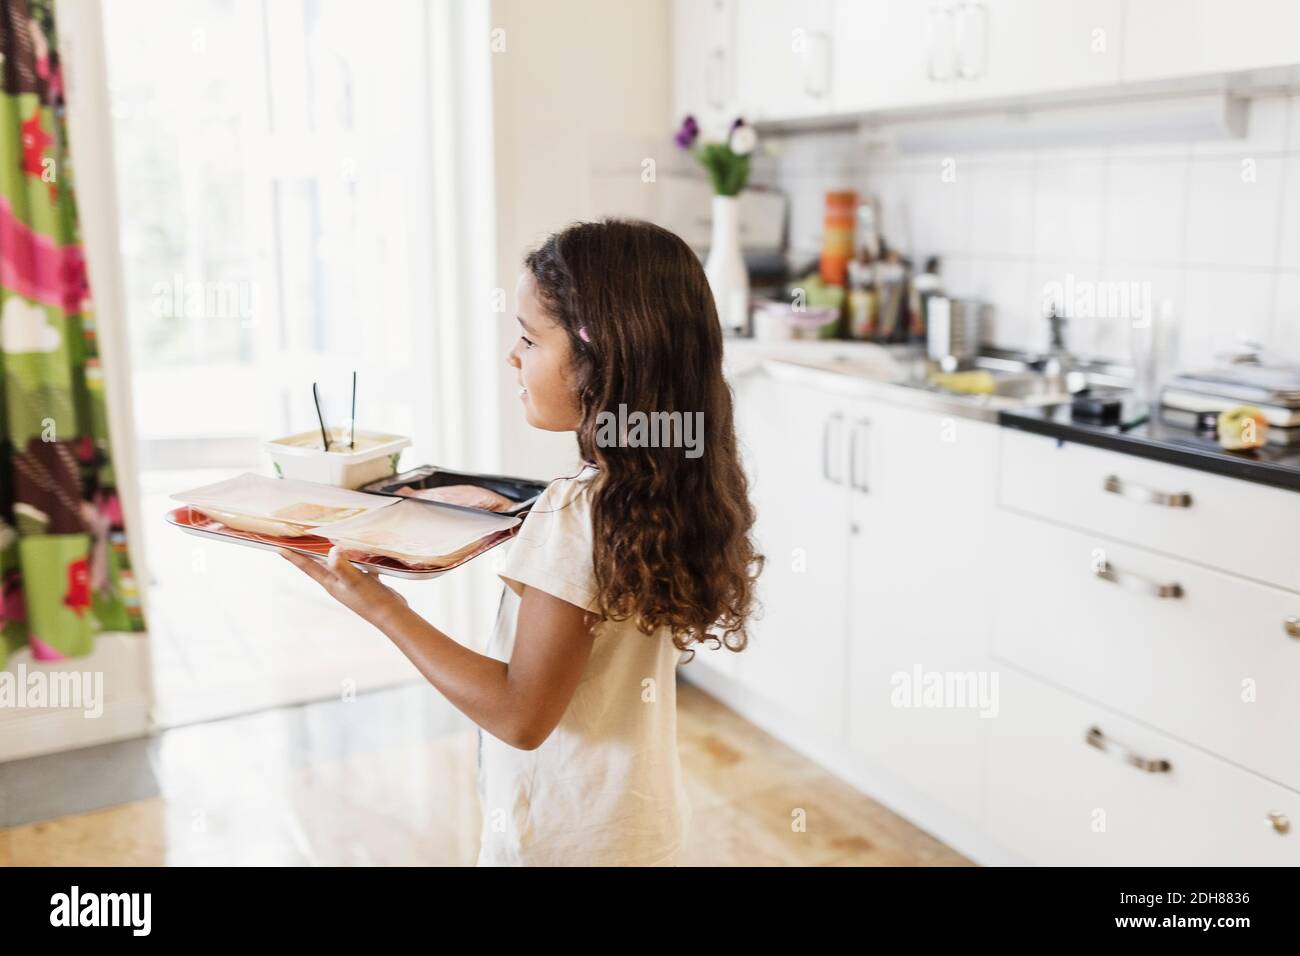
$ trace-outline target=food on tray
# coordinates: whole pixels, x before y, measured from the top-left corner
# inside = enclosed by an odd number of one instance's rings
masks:
[[[406,488],[399,489],[396,493],[402,496],[411,497],[497,512],[507,511],[515,505],[514,501],[488,489],[476,485],[461,484],[422,489]]]
[[[436,557],[421,557],[412,555],[393,549],[371,547],[364,549],[355,546],[349,547],[339,546],[344,557],[354,560],[363,561],[372,560],[377,557],[388,557],[413,570],[434,570],[459,564],[482,548],[487,543],[483,538],[472,542],[449,554]]]
[[[431,507],[411,501],[396,501],[393,507],[319,528],[318,532],[348,553],[389,557],[413,568],[439,567],[454,562],[488,538],[515,527],[520,522],[519,518]]]
[[[290,522],[226,512],[208,507],[201,508],[190,506],[195,510],[233,529],[272,536],[287,537],[299,537],[316,533],[314,527]]]
[[[293,537],[316,533],[318,527],[340,521],[349,520],[394,505],[396,499],[346,490],[326,484],[288,479],[275,479],[246,472],[234,478],[172,495],[172,498],[237,530],[278,536]]]
[[[343,507],[326,505],[314,502],[298,502],[272,512],[274,516],[288,521],[309,522],[316,525],[342,520],[363,513],[365,509],[358,507]]]

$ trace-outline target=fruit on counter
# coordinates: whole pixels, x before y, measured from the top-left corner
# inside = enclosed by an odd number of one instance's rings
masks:
[[[933,372],[930,379],[933,384],[947,390],[964,394],[993,394],[996,385],[994,377],[989,371],[982,369],[948,372]]]
[[[473,485],[463,484],[421,489],[403,488],[397,491],[398,495],[417,498],[496,512],[505,512],[514,506],[515,502],[488,489]]]
[[[1217,422],[1217,432],[1219,444],[1227,450],[1242,450],[1262,447],[1266,442],[1267,431],[1269,426],[1263,412],[1254,406],[1238,405],[1227,409],[1219,414]]]

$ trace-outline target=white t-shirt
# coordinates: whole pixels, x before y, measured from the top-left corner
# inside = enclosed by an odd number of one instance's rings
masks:
[[[683,784],[676,735],[676,666],[681,655],[665,628],[646,636],[631,622],[604,621],[596,625],[589,662],[560,723],[536,750],[518,750],[479,729],[479,790],[483,819],[478,865],[677,865],[690,824],[691,810]],[[507,584],[487,655],[508,662],[513,648],[521,585],[537,588],[586,610],[596,609],[589,482],[596,469],[588,465],[577,477],[554,480],[538,499],[502,559],[498,572]]]

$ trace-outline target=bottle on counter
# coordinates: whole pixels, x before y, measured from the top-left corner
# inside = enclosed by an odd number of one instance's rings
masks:
[[[848,263],[847,336],[852,339],[871,340],[877,336],[879,316],[879,293],[875,280],[875,262],[858,259]]]
[[[828,286],[846,286],[847,264],[852,257],[857,195],[854,191],[831,191],[826,193],[823,244],[819,265],[820,279]]]
[[[883,259],[876,264],[875,274],[879,292],[879,315],[876,340],[883,342],[905,341],[908,333],[908,308],[906,286],[906,268],[899,254],[890,248],[883,251]]]
[[[874,198],[866,198],[857,206],[854,245],[856,256],[847,265],[847,288],[845,322],[845,336],[851,339],[870,340],[877,336],[879,315],[879,296],[875,268],[880,251],[880,243],[875,202]]]
[[[923,342],[927,339],[928,317],[928,301],[930,297],[942,293],[942,286],[939,274],[939,258],[931,255],[926,261],[924,270],[913,278],[910,284],[910,317],[909,340],[915,342]]]

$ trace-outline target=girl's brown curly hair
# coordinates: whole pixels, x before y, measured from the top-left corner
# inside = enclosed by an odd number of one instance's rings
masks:
[[[734,432],[732,392],[722,373],[723,343],[714,301],[699,258],[679,236],[650,222],[618,219],[573,224],[551,236],[524,258],[544,307],[569,336],[573,377],[582,417],[577,433],[581,455],[599,468],[591,486],[595,576],[602,613],[613,621],[633,619],[644,634],[669,627],[675,645],[685,651],[708,639],[739,652],[747,645],[746,623],[755,605],[755,582],[764,562],[749,537],[755,518]],[[703,423],[699,457],[688,457],[683,447],[640,447],[598,440],[604,411],[617,417],[622,404],[626,413],[679,412]]]

